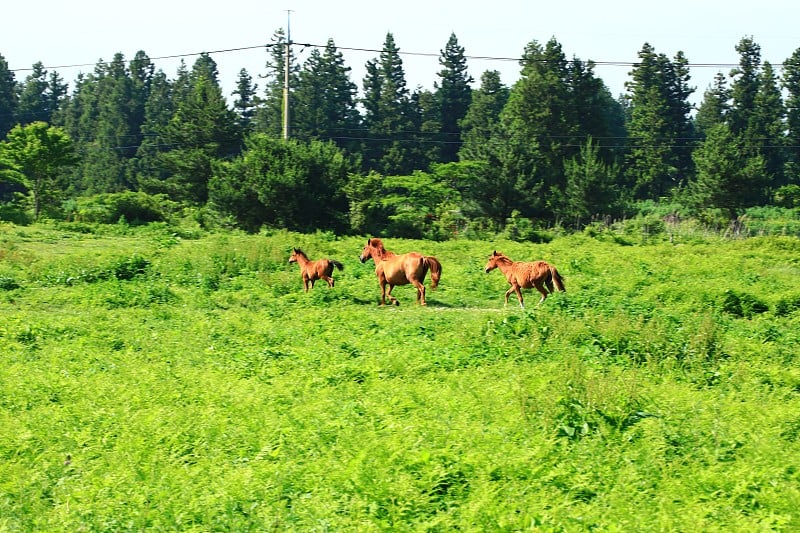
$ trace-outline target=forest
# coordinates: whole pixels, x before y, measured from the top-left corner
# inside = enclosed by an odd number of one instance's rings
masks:
[[[216,64],[209,54],[200,54],[190,67],[184,60],[171,78],[141,50],[131,60],[118,53],[70,83],[39,62],[20,80],[0,53],[0,219],[23,225],[41,219],[81,222],[140,223],[189,219],[207,228],[236,228],[251,232],[266,228],[441,240],[502,234],[516,240],[536,240],[552,229],[571,231],[643,216],[666,220],[690,219],[708,228],[739,231],[764,212],[790,219],[800,218],[800,47],[779,66],[762,60],[758,43],[744,36],[735,46],[740,64],[728,72],[719,71],[696,107],[692,105],[691,64],[681,51],[670,57],[644,43],[631,70],[624,94],[614,96],[594,71],[595,63],[567,57],[555,37],[543,44],[533,39],[521,53],[519,78],[509,85],[492,69],[475,78],[469,73],[466,52],[452,33],[441,51],[433,90],[407,87],[400,46],[388,32],[378,56],[368,61],[359,87],[334,40],[312,50],[302,65],[295,62],[282,28],[272,35],[263,74],[240,70],[230,103],[223,93]],[[290,118],[284,121],[285,96]]]

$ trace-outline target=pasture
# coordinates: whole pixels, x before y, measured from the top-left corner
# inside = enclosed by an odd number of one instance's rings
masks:
[[[394,288],[400,306],[377,306],[380,292],[374,264],[358,261],[367,238],[281,232],[257,235],[209,234],[160,226],[0,226],[0,531],[796,531],[800,526],[800,240],[790,237],[763,237],[737,241],[678,235],[673,243],[584,234],[557,238],[547,244],[465,241],[432,242],[386,239],[387,249],[436,256],[443,266],[439,287],[426,293],[427,307],[417,305],[412,284]],[[536,307],[537,292],[525,289],[526,308],[502,303],[509,284],[499,271],[482,271],[493,249],[520,261],[544,260],[558,268],[567,286]],[[343,263],[333,288],[322,282],[305,292],[298,266],[287,261],[294,246],[314,258],[332,257]]]

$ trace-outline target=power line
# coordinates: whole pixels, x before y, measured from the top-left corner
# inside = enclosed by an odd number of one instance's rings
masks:
[[[238,52],[276,46],[292,45],[325,49],[328,45],[296,42],[271,43],[214,50],[166,55],[154,57],[148,57],[151,61],[184,58],[198,56],[204,54],[218,54]],[[415,52],[355,47],[344,47],[334,45],[335,49],[341,51],[380,53],[391,52],[403,56],[438,58],[442,53],[422,52]],[[532,60],[522,57],[464,55],[466,60],[509,62],[529,62]],[[636,61],[587,60],[583,63],[590,62],[597,66],[612,66],[633,68],[641,63]],[[101,64],[110,64],[110,61],[99,61],[92,63],[81,63],[47,66],[43,66],[45,70],[88,67],[92,67]],[[737,63],[687,63],[686,66],[690,68],[735,68],[741,66]],[[25,72],[35,70],[31,67],[10,69],[9,72]],[[773,66],[784,68],[784,63],[773,64]],[[535,60],[541,62],[547,62],[548,60]]]

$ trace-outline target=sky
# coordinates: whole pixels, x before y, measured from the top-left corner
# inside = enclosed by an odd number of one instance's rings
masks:
[[[204,0],[139,0],[135,2],[110,2],[106,0],[43,0],[39,2],[12,1],[2,7],[4,23],[0,38],[0,51],[19,82],[24,80],[33,64],[40,61],[50,71],[56,70],[72,90],[77,74],[91,72],[98,60],[110,60],[118,51],[129,61],[142,49],[171,80],[175,77],[180,57],[191,67],[200,52],[208,52],[218,65],[223,91],[230,104],[240,70],[245,67],[262,91],[269,44],[276,29],[289,27],[292,42],[323,46],[332,38],[351,70],[351,81],[361,89],[366,61],[377,58],[388,33],[392,33],[401,54],[408,88],[432,89],[440,67],[437,61],[451,34],[455,34],[466,55],[468,72],[477,82],[485,70],[499,70],[503,84],[512,85],[519,77],[518,59],[532,40],[543,44],[555,37],[568,58],[596,61],[595,75],[603,80],[615,97],[624,92],[632,65],[645,42],[671,59],[681,50],[690,63],[691,85],[697,89],[691,100],[698,104],[717,72],[727,73],[740,61],[735,46],[747,36],[761,47],[761,58],[777,68],[800,47],[800,3],[796,0],[761,0],[745,10],[729,0],[674,0],[659,3],[636,0],[609,1],[463,0],[407,0],[400,2],[353,0],[237,0],[229,3]],[[296,46],[293,52],[302,64],[313,48]]]

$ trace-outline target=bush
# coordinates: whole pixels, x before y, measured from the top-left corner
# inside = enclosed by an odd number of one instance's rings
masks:
[[[140,192],[127,191],[119,193],[106,193],[78,200],[78,206],[74,216],[76,221],[114,224],[123,221],[132,225],[139,225],[154,222],[166,221],[175,208],[175,204],[167,199],[164,195],[150,195]]]

